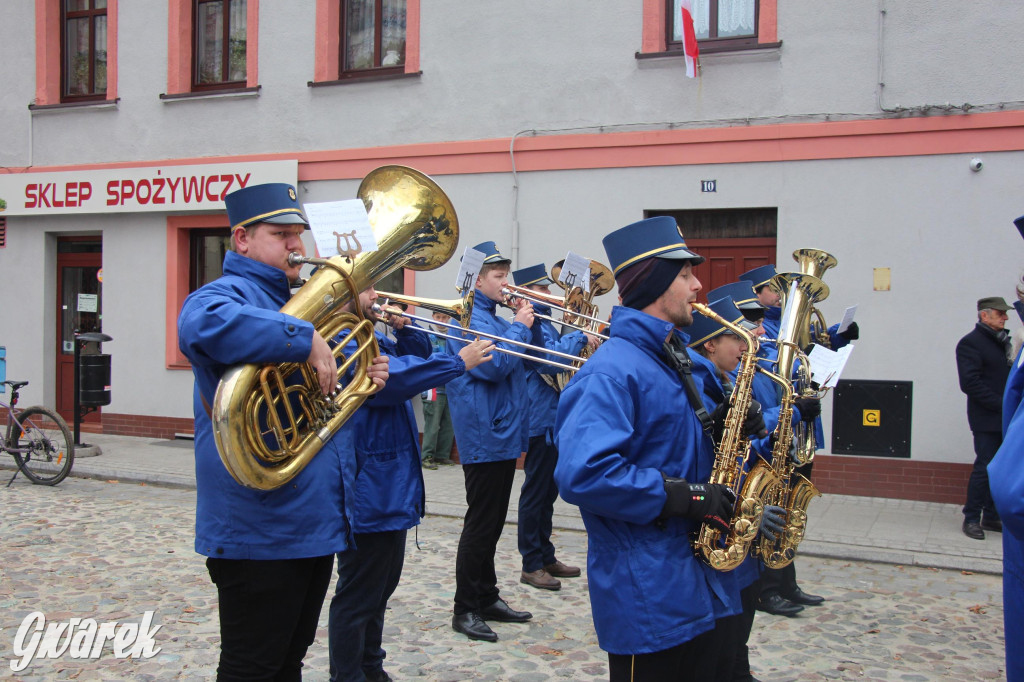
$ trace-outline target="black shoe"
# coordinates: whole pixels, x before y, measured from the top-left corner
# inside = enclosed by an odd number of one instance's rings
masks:
[[[964,521],[962,528],[964,534],[973,539],[984,540],[985,536],[984,532],[980,523]]]
[[[1002,522],[999,520],[992,521],[986,520],[982,520],[980,527],[984,530],[1001,533],[1003,529]]]
[[[774,592],[767,595],[763,595],[759,598],[756,609],[774,615],[792,617],[804,610],[803,606],[794,603],[786,599],[779,594]]]
[[[393,682],[392,678],[383,670],[381,670],[371,674],[364,671],[364,676],[368,682]]]
[[[532,613],[525,611],[517,611],[510,608],[506,602],[500,598],[489,606],[480,610],[479,615],[484,620],[503,622],[526,622],[532,618]]]
[[[797,587],[792,593],[783,595],[784,598],[796,604],[808,606],[813,606],[818,605],[824,602],[825,598],[820,596],[808,594],[802,591],[801,587]]]
[[[456,631],[461,633],[473,640],[478,640],[492,642],[496,642],[498,638],[497,634],[486,624],[479,614],[473,612],[469,612],[464,614],[457,614],[453,615],[452,624],[452,628]]]

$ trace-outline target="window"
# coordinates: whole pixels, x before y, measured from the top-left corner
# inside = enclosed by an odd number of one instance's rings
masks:
[[[194,90],[200,90],[244,87],[247,79],[247,0],[195,0],[192,85]]]
[[[340,20],[341,42],[339,71],[342,78],[357,78],[362,76],[404,73],[406,60],[406,0],[343,0]]]
[[[61,63],[62,101],[103,100],[107,95],[107,0],[63,0],[61,21],[62,37],[61,43],[62,53]]]
[[[717,48],[730,49],[752,45],[757,45],[757,20],[758,0],[693,0],[692,4],[695,34],[700,44],[701,51],[713,51]],[[682,50],[682,33],[680,0],[668,0],[671,21],[668,22],[671,32],[668,38],[669,49],[677,48]]]
[[[231,241],[230,228],[189,229],[190,250],[189,269],[189,293],[222,276],[223,259]]]

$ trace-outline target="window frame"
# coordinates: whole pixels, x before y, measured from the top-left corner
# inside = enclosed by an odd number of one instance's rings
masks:
[[[109,3],[100,9],[95,7],[96,0],[89,0],[89,9],[67,11],[67,0],[59,0],[60,46],[60,103],[99,101],[107,99],[110,73],[109,64],[110,54],[108,49],[104,50],[108,61],[107,77],[108,85],[101,91],[97,91],[95,83],[96,49],[96,16],[105,16],[107,23],[107,38],[109,47],[110,26]],[[76,95],[69,92],[70,83],[68,66],[67,39],[67,25],[69,20],[89,18],[89,82],[90,94]]]
[[[409,7],[406,5],[406,33],[405,38],[406,54],[402,63],[394,66],[381,66],[383,48],[382,44],[383,36],[383,0],[373,0],[375,21],[374,26],[374,66],[364,69],[345,69],[345,60],[347,52],[347,45],[346,20],[348,0],[340,0],[338,27],[339,33],[338,68],[339,80],[348,80],[405,74],[408,60]]]
[[[246,22],[246,79],[230,81],[221,81],[214,83],[199,83],[199,45],[200,9],[201,5],[211,2],[222,2],[222,33],[221,64],[222,74],[230,74],[230,38],[231,30],[230,19],[232,3],[240,0],[192,0],[191,19],[191,63],[190,76],[192,92],[206,92],[222,90],[232,90],[247,87],[248,80],[249,21]],[[246,4],[246,11],[248,15],[248,0]]]
[[[230,240],[225,250],[230,249],[231,229],[226,227],[210,227],[196,228],[188,230],[189,244],[189,261],[188,288],[189,294],[202,286],[207,282],[200,282],[200,261],[206,261],[202,248],[202,241],[209,237],[220,238]]]
[[[755,48],[760,46],[759,39],[759,25],[761,0],[754,0],[754,16],[753,21],[754,31],[752,35],[721,38],[717,37],[718,27],[718,12],[720,0],[708,0],[709,6],[709,38],[698,38],[699,52],[708,54],[712,53]],[[683,52],[683,41],[673,41],[673,28],[676,17],[674,15],[674,0],[665,0],[666,6],[666,20],[665,24],[666,42],[666,51],[673,52]]]
[[[673,3],[668,0],[643,0],[641,48],[634,56],[638,59],[665,58],[682,58],[684,53],[680,42],[669,43],[671,23],[674,19],[671,15]],[[709,44],[709,39],[699,40],[700,53],[707,54],[776,49],[782,46],[778,36],[778,0],[757,0],[755,12],[756,26],[756,42],[748,37],[714,39],[718,44]]]

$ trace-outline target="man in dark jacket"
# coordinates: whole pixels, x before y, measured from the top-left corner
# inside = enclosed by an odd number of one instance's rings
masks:
[[[973,435],[976,458],[969,480],[964,514],[963,533],[974,539],[984,539],[984,529],[1001,533],[1002,527],[990,493],[987,466],[1002,442],[1001,421],[1002,398],[1009,371],[1010,338],[1005,328],[1009,307],[1002,297],[988,297],[978,300],[978,322],[973,330],[959,341],[956,347],[956,356],[960,388],[967,396],[968,422]]]

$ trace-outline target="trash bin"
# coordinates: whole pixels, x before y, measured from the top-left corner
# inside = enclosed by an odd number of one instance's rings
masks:
[[[111,378],[111,356],[108,354],[80,355],[80,375],[79,379],[80,393],[80,406],[105,406],[110,404],[111,400],[110,388]]]
[[[0,382],[6,381],[6,346],[0,346]],[[0,390],[0,394],[2,394],[6,391]]]

